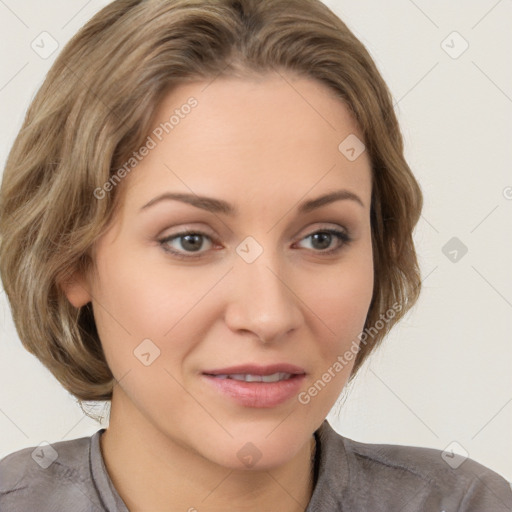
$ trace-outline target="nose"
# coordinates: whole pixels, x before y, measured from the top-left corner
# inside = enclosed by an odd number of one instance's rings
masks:
[[[268,251],[264,251],[260,257],[252,263],[248,263],[241,259],[237,260],[230,276],[231,282],[229,286],[230,292],[225,318],[226,323],[233,332],[249,332],[265,343],[278,341],[300,326],[303,321],[303,317],[300,307],[301,301],[297,295],[290,277],[291,272],[283,272],[283,266],[278,264],[276,257],[267,256]]]

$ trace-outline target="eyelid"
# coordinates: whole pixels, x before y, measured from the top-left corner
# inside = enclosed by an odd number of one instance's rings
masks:
[[[306,233],[298,238],[300,241],[304,238],[320,231],[324,231],[335,230],[342,231],[348,234],[350,230],[346,226],[341,224],[337,222],[325,222],[316,222],[312,223],[312,227],[310,226],[307,228],[300,231],[300,233]]]

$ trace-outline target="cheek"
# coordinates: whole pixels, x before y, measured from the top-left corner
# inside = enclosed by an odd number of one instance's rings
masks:
[[[315,347],[312,357],[314,371],[305,388],[298,397],[299,403],[303,404],[313,417],[324,418],[332,408],[349,378],[359,347],[359,334],[363,331],[373,292],[373,261],[370,252],[361,251],[343,265],[340,265],[334,279],[332,272],[322,285],[314,289],[318,292],[309,294],[308,302],[314,314],[310,316],[312,324],[316,326],[314,330]]]
[[[318,318],[318,322],[322,323],[324,334],[327,326],[330,335],[317,337],[326,340],[323,349],[332,356],[332,351],[343,349],[352,342],[363,329],[373,293],[374,279],[371,243],[365,245],[364,250],[352,253],[344,264],[340,264],[335,273],[331,272],[326,273],[325,279],[317,281],[317,286],[308,295],[308,303]]]
[[[190,340],[199,339],[192,331],[200,325],[190,326],[191,313],[218,279],[218,275],[210,272],[201,277],[199,268],[186,269],[172,265],[145,261],[142,254],[137,256],[136,251],[113,249],[98,256],[98,269],[99,281],[93,292],[94,313],[99,335],[109,364],[115,369],[118,362],[125,366],[131,363],[133,352],[146,338],[152,340],[161,351],[165,359],[180,357],[180,353],[191,349]],[[176,342],[177,337],[184,338],[183,328],[189,333],[187,346]],[[172,354],[162,352],[172,339]]]

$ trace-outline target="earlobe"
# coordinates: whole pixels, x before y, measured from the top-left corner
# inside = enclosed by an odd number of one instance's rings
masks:
[[[59,285],[69,301],[74,307],[79,308],[90,302],[93,298],[88,290],[88,285],[83,277],[76,273],[72,276],[62,281]]]

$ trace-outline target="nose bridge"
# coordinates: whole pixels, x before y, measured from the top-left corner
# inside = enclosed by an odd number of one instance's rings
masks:
[[[226,320],[232,330],[242,330],[251,331],[264,341],[271,341],[285,334],[299,325],[302,317],[300,311],[298,298],[292,293],[293,283],[289,282],[289,275],[286,271],[282,254],[268,248],[262,250],[259,256],[252,262],[244,256],[244,249],[249,254],[251,250],[256,250],[254,242],[249,240],[245,246],[243,241],[238,248],[234,267],[231,278],[233,282],[232,293],[229,298],[229,302]]]

